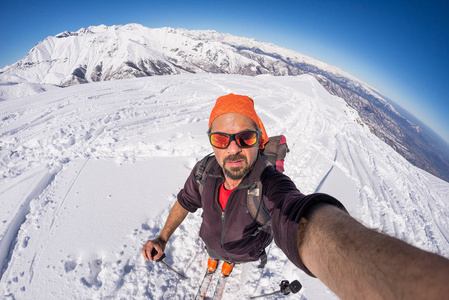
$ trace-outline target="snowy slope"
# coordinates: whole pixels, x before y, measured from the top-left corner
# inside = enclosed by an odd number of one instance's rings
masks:
[[[202,213],[190,214],[172,238],[167,248],[167,260],[190,278],[183,281],[160,264],[145,262],[140,253],[142,245],[160,231],[177,194],[196,161],[211,151],[206,135],[208,116],[217,97],[231,92],[245,94],[254,98],[257,110],[270,135],[285,134],[291,150],[286,161],[286,172],[304,193],[325,192],[335,196],[344,203],[352,215],[365,224],[402,239],[424,249],[449,257],[449,205],[446,200],[449,190],[449,184],[413,166],[373,135],[360,121],[357,114],[342,99],[329,95],[313,76],[283,77],[197,74],[140,78],[78,85],[19,99],[0,102],[0,298],[13,299],[189,299],[194,292],[204,271],[206,257],[198,232]],[[292,299],[336,299],[324,285],[297,270],[274,244],[268,248],[269,262],[264,270],[258,270],[255,264],[238,265],[228,282],[225,299],[239,299],[276,290],[282,279],[299,279],[304,286],[300,294],[288,297]]]
[[[295,76],[305,74],[312,74],[332,94],[342,98],[354,109],[358,112],[361,119],[375,134],[413,164],[432,174],[449,182],[449,158],[445,143],[423,126],[408,120],[386,101],[380,92],[340,69],[294,51],[248,38],[238,37],[209,30],[193,30],[166,28],[148,28],[139,24],[109,26],[102,25],[83,28],[75,32],[63,32],[55,36],[51,36],[40,42],[21,60],[0,70],[0,101],[30,96],[43,91],[84,83],[140,77],[194,73],[235,74],[254,76],[264,74],[280,76]]]

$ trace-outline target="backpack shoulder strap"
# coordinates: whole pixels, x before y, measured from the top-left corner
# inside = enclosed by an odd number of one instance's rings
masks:
[[[208,174],[207,170],[208,171],[213,161],[214,156],[213,153],[210,153],[201,160],[195,174],[195,179],[199,185],[199,192],[201,196],[202,194],[206,180]]]
[[[271,165],[267,164],[267,166],[264,170],[259,181],[255,182],[248,190],[247,199],[247,207],[248,211],[255,221],[260,225],[256,231],[251,235],[255,236],[261,231],[271,226],[271,217],[263,201],[262,188],[262,181],[265,176],[273,171],[274,169]]]

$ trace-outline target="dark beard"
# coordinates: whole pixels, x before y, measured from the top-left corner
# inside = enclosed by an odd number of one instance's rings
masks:
[[[235,180],[239,180],[244,178],[249,171],[249,167],[248,162],[246,156],[241,153],[239,153],[239,154],[226,157],[223,161],[223,168],[226,176],[230,179]],[[235,161],[237,160],[243,160],[244,164],[240,167],[233,167],[229,168],[229,169],[225,167],[227,161]]]

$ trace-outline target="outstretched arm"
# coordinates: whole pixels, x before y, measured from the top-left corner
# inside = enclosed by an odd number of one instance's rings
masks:
[[[169,239],[173,233],[179,226],[183,221],[189,212],[186,210],[176,201],[170,212],[165,224],[161,232],[157,238],[152,240],[148,240],[142,249],[142,253],[145,259],[152,261],[159,259],[165,251],[165,247]],[[153,248],[159,253],[153,257],[151,253],[152,253]]]
[[[449,260],[435,254],[424,251],[397,239],[377,232],[367,228],[341,210],[331,205],[316,205],[306,217],[306,222],[300,228],[298,232],[298,247],[299,253],[306,267],[338,296],[343,299],[443,299],[449,296]]]

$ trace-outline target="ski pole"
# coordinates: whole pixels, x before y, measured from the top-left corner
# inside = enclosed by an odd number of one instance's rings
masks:
[[[261,298],[259,297],[264,297],[281,293],[284,295],[287,295],[291,293],[296,293],[300,291],[302,287],[301,283],[297,280],[292,281],[290,284],[288,280],[283,280],[280,285],[280,290],[271,293],[254,296],[250,297],[250,299]]]
[[[176,270],[171,266],[164,261],[163,260],[166,256],[164,252],[160,258],[155,261],[157,262],[161,262],[168,268],[179,275],[180,276],[184,278],[188,278],[188,277],[181,273]],[[153,248],[151,254],[153,258],[158,253],[156,249]]]

